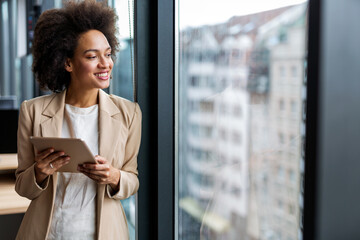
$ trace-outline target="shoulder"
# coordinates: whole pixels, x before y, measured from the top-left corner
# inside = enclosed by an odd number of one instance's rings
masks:
[[[41,96],[31,99],[23,101],[21,105],[21,108],[27,108],[27,110],[34,109],[42,109],[50,103],[55,97],[55,96],[60,93],[52,93],[52,94]]]
[[[139,104],[118,96],[111,94],[109,95],[108,95],[112,102],[116,105],[119,110],[127,115],[133,116],[135,114],[141,114],[141,110]]]
[[[99,103],[100,111],[104,111],[111,115],[114,119],[117,119],[123,122],[127,126],[131,126],[134,119],[141,118],[141,112],[140,108],[138,104],[118,96],[112,94],[108,94],[102,90],[100,90],[99,95]]]

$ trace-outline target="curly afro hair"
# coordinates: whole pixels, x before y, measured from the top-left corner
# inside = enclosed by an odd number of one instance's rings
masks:
[[[97,30],[103,33],[107,39],[112,50],[112,57],[114,58],[115,54],[118,50],[118,41],[116,35],[118,30],[116,26],[117,16],[112,8],[107,6],[106,2],[96,2],[96,0],[87,0],[80,2],[69,0],[62,9],[53,9],[43,12],[39,18],[35,28],[33,46],[33,62],[32,69],[39,84],[42,89],[48,89],[54,92],[58,92],[63,90],[69,86],[70,80],[70,74],[65,69],[65,63],[67,59],[73,57],[80,35],[90,30]]]

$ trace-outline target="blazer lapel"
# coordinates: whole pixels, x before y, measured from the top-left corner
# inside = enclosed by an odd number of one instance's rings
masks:
[[[45,108],[42,113],[43,117],[43,120],[40,125],[41,125],[41,136],[46,137],[61,137],[61,132],[63,120],[66,91],[67,90],[55,95],[53,99],[51,101]]]
[[[110,98],[103,90],[99,90],[99,155],[107,159],[110,165],[112,163],[114,151],[117,144],[118,135],[121,127],[121,122],[115,118],[115,115],[120,114],[120,111]],[[105,188],[106,186],[102,184],[98,184],[97,195],[97,234],[99,239],[101,233],[101,229],[100,225],[102,216],[101,217],[102,207],[103,203],[105,194]]]
[[[120,120],[116,119],[114,116],[121,113],[117,107],[110,98],[103,90],[99,90],[99,155],[105,157],[109,162],[111,164],[114,151],[115,151],[115,147],[117,143],[118,135],[120,130],[121,124]]]

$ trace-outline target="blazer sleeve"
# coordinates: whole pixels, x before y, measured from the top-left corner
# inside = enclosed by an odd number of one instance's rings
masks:
[[[37,198],[48,186],[49,180],[49,176],[43,184],[43,188],[36,183],[35,172],[34,150],[32,145],[29,139],[29,137],[33,135],[33,120],[30,115],[28,109],[26,100],[21,104],[19,116],[17,147],[18,146],[17,152],[18,156],[18,167],[15,173],[16,177],[15,189],[18,194],[31,200]]]
[[[129,132],[125,148],[124,163],[120,170],[120,174],[119,191],[111,195],[112,188],[108,184],[106,189],[108,197],[113,199],[120,200],[125,199],[136,193],[139,187],[138,173],[137,166],[137,158],[141,140],[141,128],[142,114],[138,103],[135,103],[135,109],[130,126],[129,127]]]

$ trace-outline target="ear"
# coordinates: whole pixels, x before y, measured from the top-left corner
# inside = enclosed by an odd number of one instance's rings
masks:
[[[71,60],[68,58],[65,62],[65,70],[69,72],[72,72],[72,67]]]

